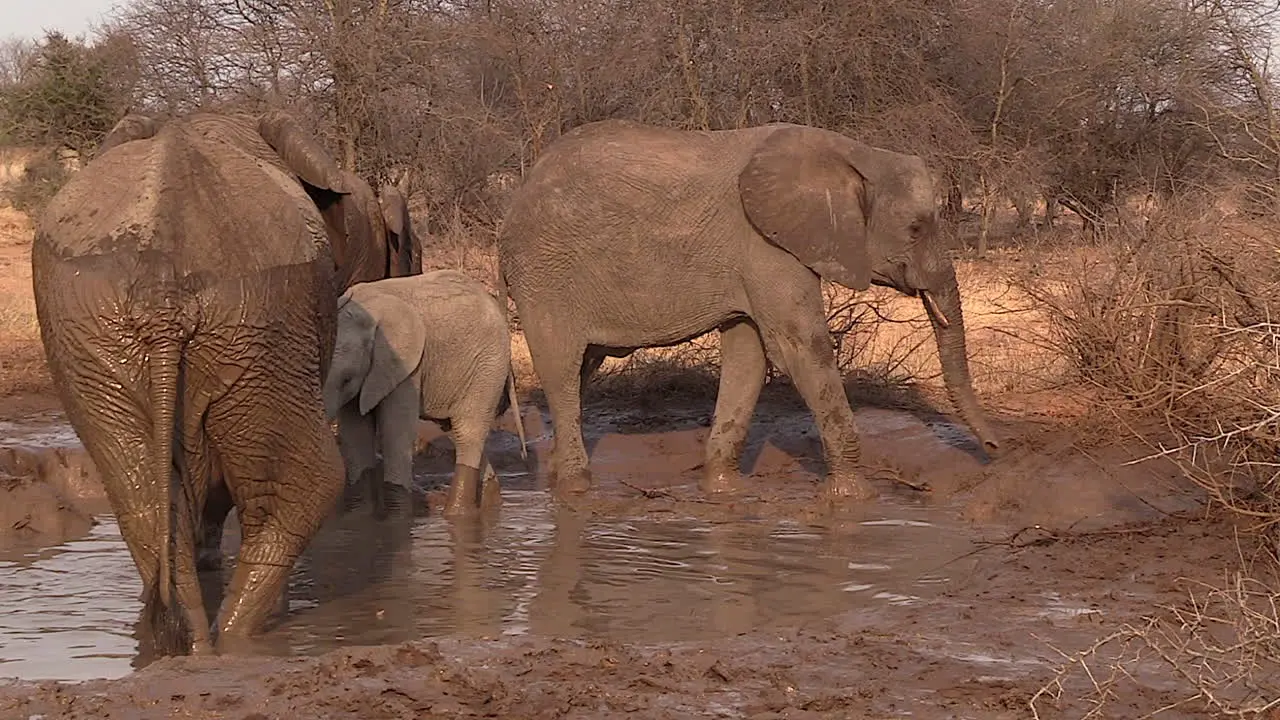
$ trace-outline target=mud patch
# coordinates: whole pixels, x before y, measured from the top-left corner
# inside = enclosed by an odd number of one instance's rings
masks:
[[[1178,516],[1199,502],[1158,465],[1121,466],[1139,453],[1127,448],[1084,449],[1063,430],[1011,418],[1000,423],[1011,452],[993,463],[974,453],[971,440],[944,416],[865,407],[857,411],[866,469],[881,497],[863,505],[832,509],[817,500],[822,447],[807,412],[766,394],[752,424],[739,494],[707,499],[698,489],[710,404],[663,408],[661,423],[641,412],[590,407],[585,428],[597,486],[563,506],[550,502],[544,488],[550,440],[544,409],[526,405],[531,461],[522,464],[506,418],[488,448],[503,482],[504,504],[494,524],[462,528],[432,516],[418,520],[408,541],[389,536],[354,513],[330,520],[294,570],[287,614],[267,631],[252,658],[164,659],[132,674],[138,580],[113,524],[94,528],[91,538],[103,555],[68,550],[72,543],[0,568],[0,586],[28,593],[0,599],[0,613],[36,597],[57,597],[58,620],[31,621],[25,649],[0,636],[0,673],[32,678],[124,677],[75,685],[22,683],[0,688],[0,717],[411,717],[436,714],[505,717],[1026,718],[1028,699],[1052,677],[1052,664],[1124,623],[1140,623],[1153,607],[1185,601],[1187,581],[1213,582],[1239,562],[1232,528]],[[1174,697],[1177,678],[1148,666],[1115,707],[1138,717]],[[426,426],[414,472],[424,488],[442,486],[452,469],[452,449]],[[69,588],[70,579],[114,577],[111,581]],[[235,524],[230,523],[223,551],[236,552]]]
[[[15,548],[41,547],[83,536],[94,524],[92,516],[69,502],[49,484],[37,478],[11,476],[0,473],[0,559]]]

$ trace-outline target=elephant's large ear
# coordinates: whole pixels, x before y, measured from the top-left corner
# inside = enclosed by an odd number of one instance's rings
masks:
[[[412,374],[422,362],[426,339],[426,329],[417,311],[401,300],[383,294],[363,293],[355,299],[376,321],[372,345],[370,369],[362,385],[359,400],[359,412],[366,414]]]
[[[258,132],[279,156],[286,166],[304,182],[313,187],[339,194],[350,192],[343,182],[338,165],[315,137],[303,130],[291,116],[281,110],[272,110],[261,116],[258,123]]]
[[[848,160],[842,136],[814,128],[792,126],[775,129],[762,143],[739,175],[739,190],[747,218],[765,238],[790,253],[820,276],[855,290],[864,290],[870,286],[871,263],[866,226],[870,206],[867,180]]]
[[[154,119],[145,115],[133,113],[126,115],[119,120],[102,140],[94,156],[100,156],[115,146],[136,140],[151,138],[157,133],[158,125]]]

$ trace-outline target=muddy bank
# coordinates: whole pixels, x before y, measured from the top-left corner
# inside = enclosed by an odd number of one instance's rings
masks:
[[[25,547],[40,547],[58,543],[87,534],[94,522],[92,515],[67,500],[48,483],[37,477],[16,477],[0,472],[0,550]]]
[[[529,636],[441,640],[335,651],[317,658],[166,659],[123,679],[70,685],[30,682],[0,686],[1,718],[269,718],[299,716],[319,718],[461,716],[517,718],[706,717],[793,718],[1027,718],[1030,696],[1051,679],[1056,647],[1070,653],[1124,622],[1136,622],[1156,604],[1181,602],[1187,582],[1210,579],[1235,559],[1230,529],[1218,524],[1179,521],[1158,527],[1019,548],[994,548],[976,555],[968,569],[954,578],[935,602],[890,604],[781,628],[756,630],[716,641],[647,643]],[[1107,717],[1134,717],[1179,697],[1174,676],[1154,663],[1111,704]],[[1187,709],[1166,717],[1209,717]]]

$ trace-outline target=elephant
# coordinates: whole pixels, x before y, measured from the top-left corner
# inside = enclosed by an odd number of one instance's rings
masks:
[[[822,128],[780,122],[737,130],[687,131],[622,120],[605,120],[577,126],[547,147],[512,195],[497,238],[503,297],[513,299],[548,403],[554,430],[551,485],[560,495],[585,492],[593,484],[581,431],[581,392],[606,357],[625,357],[639,348],[676,345],[718,329],[723,366],[700,486],[707,493],[733,492],[740,481],[739,457],[766,375],[766,359],[789,376],[816,420],[827,468],[822,493],[829,500],[867,500],[876,494],[857,469],[861,454],[853,414],[843,388],[823,310],[822,278],[859,292],[876,283],[920,299],[932,324],[950,400],[991,455],[1000,443],[984,415],[970,381],[961,303],[954,266],[938,233],[934,181],[923,158],[880,149]]]
[[[132,114],[118,122],[99,153],[61,188],[38,218],[31,259],[36,312],[49,370],[68,419],[102,475],[106,493],[143,584],[143,624],[161,654],[233,652],[259,632],[281,599],[291,567],[340,495],[343,484],[340,449],[324,414],[320,383],[332,353],[339,288],[326,212],[354,197],[336,161],[285,112],[273,111],[259,115],[195,113],[160,124]],[[197,583],[195,550],[206,517],[220,495],[236,506],[242,529],[241,550],[213,630]]]
[[[412,227],[403,188],[384,183],[376,196],[367,181],[349,170],[339,169],[338,180],[348,192],[340,201],[318,203],[334,255],[336,293],[342,293],[354,283],[421,274],[421,244]],[[222,564],[221,545],[225,520],[233,505],[229,493],[217,493],[207,505],[202,532],[197,545],[199,570],[217,570]],[[155,125],[127,119],[103,141],[103,146],[154,130]]]
[[[526,443],[511,363],[511,340],[505,310],[481,283],[456,270],[438,270],[411,277],[393,278],[353,285],[338,301],[337,331],[332,364],[323,389],[326,416],[338,420],[340,448],[346,464],[348,483],[362,478],[375,467],[375,451],[381,451],[384,469],[383,493],[375,493],[378,514],[404,517],[411,506],[413,450],[418,419],[434,420],[450,435],[455,445],[455,468],[444,512],[447,516],[469,515],[481,506],[492,507],[500,499],[497,478],[483,451],[492,422],[510,407],[514,413],[523,457],[527,458]]]
[[[421,274],[421,244],[413,230],[403,190],[391,184],[383,184],[377,196],[363,179],[348,170],[341,170],[341,180],[352,190],[346,202],[332,204],[321,210],[330,231],[338,274],[337,285],[343,291],[356,283]]]

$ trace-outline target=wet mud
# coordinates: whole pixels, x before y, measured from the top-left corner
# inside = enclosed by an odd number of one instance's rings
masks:
[[[1049,680],[1059,652],[1080,650],[1120,623],[1137,622],[1155,606],[1185,600],[1187,581],[1217,579],[1238,557],[1232,528],[1190,516],[1203,502],[1160,463],[1120,464],[1142,454],[1132,447],[1083,448],[1053,424],[1006,418],[1000,425],[1011,449],[990,463],[956,427],[940,416],[874,408],[858,409],[866,470],[880,497],[857,507],[831,508],[816,500],[822,447],[807,413],[784,393],[768,389],[753,421],[741,490],[732,497],[707,499],[696,488],[712,403],[654,412],[589,406],[586,427],[596,486],[588,495],[557,505],[543,489],[550,443],[545,411],[526,405],[525,426],[532,444],[529,463],[521,461],[509,417],[491,437],[488,450],[503,483],[504,507],[487,521],[458,525],[432,514],[417,520],[407,539],[387,532],[360,510],[331,518],[292,573],[286,614],[269,627],[251,656],[228,659],[165,658],[151,663],[137,655],[138,580],[109,514],[76,539],[0,561],[0,674],[18,679],[0,687],[0,718],[190,717],[205,718],[481,716],[511,718],[689,717],[766,718],[1026,718],[1029,698]],[[414,474],[437,499],[452,469],[451,448],[437,429],[424,423]],[[1115,701],[1115,712],[1156,708],[1177,690],[1174,680],[1155,671]],[[224,551],[236,551],[236,525],[229,522]]]

